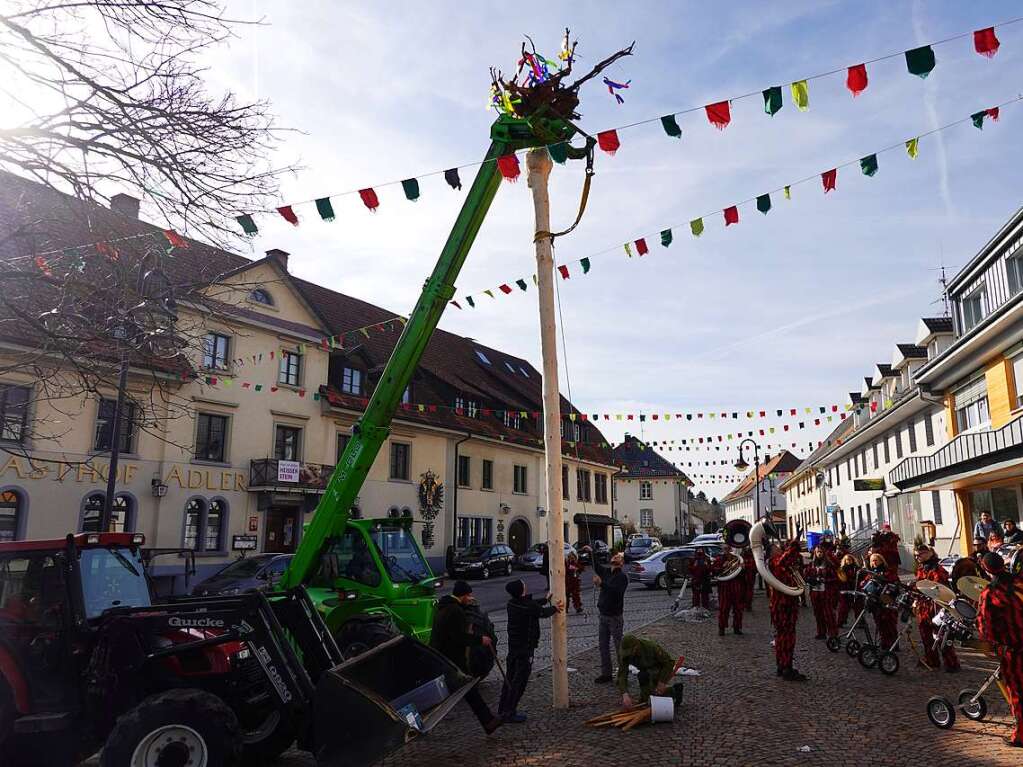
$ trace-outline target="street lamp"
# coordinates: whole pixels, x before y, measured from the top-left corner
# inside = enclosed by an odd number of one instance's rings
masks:
[[[739,457],[734,466],[740,472],[744,472],[749,469],[749,464],[743,459],[743,448],[747,443],[752,444],[754,452],[755,504],[757,520],[761,519],[760,499],[759,454],[759,449],[757,444],[752,438],[746,438],[741,441],[738,446]]]

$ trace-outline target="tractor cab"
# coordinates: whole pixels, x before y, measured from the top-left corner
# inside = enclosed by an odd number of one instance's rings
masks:
[[[341,533],[329,539],[321,556],[319,569],[308,591],[344,650],[353,642],[363,647],[373,646],[397,631],[428,643],[436,602],[436,590],[441,581],[432,572],[413,531],[410,517],[364,520],[349,520]]]

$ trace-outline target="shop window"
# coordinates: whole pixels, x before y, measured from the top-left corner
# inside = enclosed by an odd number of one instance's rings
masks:
[[[112,443],[113,425],[116,407],[116,400],[103,398],[99,401],[93,449],[99,452],[110,452]],[[132,453],[134,449],[137,421],[137,413],[135,404],[130,402],[123,402],[122,409],[119,436],[119,454]]]
[[[124,494],[116,494],[111,507],[111,517],[108,532],[134,532],[135,526],[136,505],[133,498]],[[79,525],[79,532],[103,532],[100,526],[105,497],[103,493],[90,493],[83,502]]]
[[[226,505],[224,501],[219,499],[213,499],[208,504],[204,528],[204,550],[209,551],[218,551],[224,548],[222,542],[226,519]]]
[[[0,543],[18,540],[25,525],[25,504],[21,493],[12,489],[6,489],[0,492]]]
[[[30,391],[29,387],[4,384],[0,384],[0,440],[19,443],[23,442],[26,429]]]
[[[488,546],[492,544],[493,520],[489,518],[475,517],[465,517],[459,516],[458,523],[457,548],[467,548],[471,546]]]
[[[202,528],[206,507],[205,500],[198,498],[193,498],[186,503],[185,512],[183,543],[183,548],[197,551],[200,550],[200,532]]]
[[[219,552],[226,548],[225,542],[228,525],[228,507],[226,501],[217,497],[211,500],[198,497],[187,500],[184,511],[183,547],[194,551]]]

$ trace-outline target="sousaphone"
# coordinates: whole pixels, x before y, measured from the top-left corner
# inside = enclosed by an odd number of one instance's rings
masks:
[[[781,582],[770,570],[766,561],[765,548],[765,539],[768,535],[764,520],[760,520],[751,527],[749,534],[749,543],[753,554],[756,567],[764,582],[780,593],[794,597],[810,592],[800,572],[796,568],[790,571],[797,586],[792,586]]]
[[[736,552],[749,545],[751,526],[749,522],[739,519],[728,522],[723,526],[722,534],[726,547],[729,547],[728,556],[723,571],[714,579],[718,582],[733,580],[743,572],[743,560]]]

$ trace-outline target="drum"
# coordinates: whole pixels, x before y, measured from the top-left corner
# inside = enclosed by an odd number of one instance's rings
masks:
[[[880,599],[882,593],[886,585],[884,581],[873,579],[869,579],[862,587],[862,591],[866,594],[867,598],[876,600]]]
[[[1015,576],[1019,577],[1023,575],[1023,546],[1017,546],[1011,555],[1005,558],[1008,571]]]
[[[955,599],[949,606],[949,610],[953,615],[964,623],[969,624],[973,623],[977,616],[977,608],[974,603],[967,599],[961,597]]]
[[[894,605],[899,595],[899,588],[898,584],[892,583],[885,583],[882,589],[880,597],[881,604],[887,607]]]

